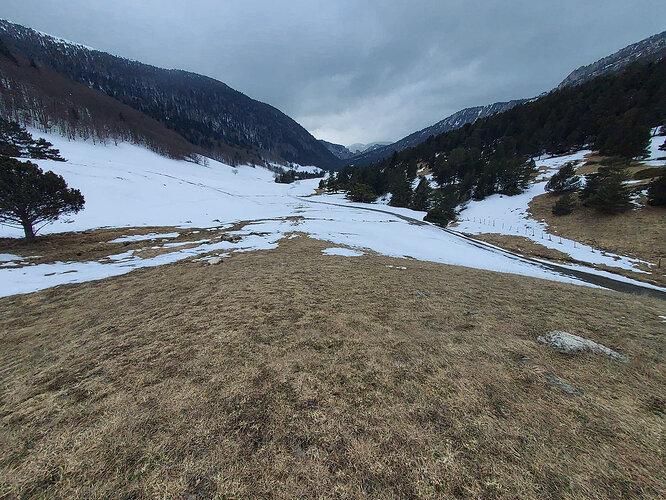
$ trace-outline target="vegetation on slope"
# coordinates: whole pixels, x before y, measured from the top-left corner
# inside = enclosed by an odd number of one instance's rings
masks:
[[[241,162],[241,151],[258,159],[295,162],[304,165],[315,165],[325,168],[335,168],[340,164],[338,159],[296,122],[272,106],[254,100],[214,79],[180,70],[166,70],[62,41],[21,26],[0,20],[0,31],[5,45],[14,55],[21,55],[37,68],[47,68],[71,81],[79,83],[104,94],[154,119],[210,154],[231,162]],[[237,150],[233,158],[228,158],[229,148]]]
[[[430,203],[431,207],[450,212],[453,207],[471,198],[479,200],[493,193],[516,194],[526,187],[534,166],[532,159],[544,154],[560,154],[587,147],[599,150],[603,154],[628,159],[645,155],[651,127],[663,125],[666,114],[666,59],[656,63],[633,65],[621,74],[596,78],[575,87],[561,89],[507,111],[437,136],[433,136],[419,146],[395,154],[388,160],[365,167],[344,167],[322,187],[351,192],[355,184],[368,185],[377,197],[391,191],[397,199],[392,202],[399,206],[412,206],[411,181],[415,178],[418,168],[428,168],[442,187],[434,192]]]

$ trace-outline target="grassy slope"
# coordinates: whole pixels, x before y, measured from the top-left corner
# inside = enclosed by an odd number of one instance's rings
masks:
[[[551,210],[558,197],[546,194],[534,198],[529,206],[529,210],[535,220],[545,220],[553,234],[557,234],[609,252],[636,257],[655,264],[662,258],[662,270],[666,265],[666,249],[663,244],[666,239],[666,208],[646,206],[617,215],[604,215],[593,209],[579,204],[571,214],[564,216],[553,216]]]
[[[353,259],[320,255],[326,243],[300,238],[282,242],[278,250],[237,254],[216,267],[188,262],[137,271],[125,276],[0,299],[0,496],[76,497],[235,497],[404,498],[414,497],[609,498],[665,495],[663,451],[665,393],[663,303],[650,299],[489,272],[371,255]],[[631,358],[626,365],[597,356],[568,357],[551,352],[536,342],[538,334],[558,328],[598,340]],[[582,395],[566,395],[547,381],[546,374],[554,374],[584,391]]]

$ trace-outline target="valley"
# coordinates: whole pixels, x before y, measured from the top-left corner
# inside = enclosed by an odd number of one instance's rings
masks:
[[[0,498],[356,499],[449,498],[576,499],[665,498],[664,486],[666,282],[666,32],[653,35],[570,73],[556,89],[519,96],[481,92],[483,69],[499,89],[520,66],[506,68],[468,40],[485,57],[458,54],[457,63],[437,59],[459,45],[427,44],[426,27],[400,13],[398,24],[374,25],[395,7],[388,2],[362,24],[365,45],[339,52],[353,64],[332,64],[355,16],[347,15],[336,33],[315,24],[294,28],[299,15],[282,5],[261,23],[262,10],[235,19],[210,1],[204,16],[215,20],[213,38],[202,30],[209,20],[181,15],[168,26],[179,64],[212,69],[226,81],[240,81],[277,97],[331,141],[318,139],[287,114],[204,74],[144,64],[0,19]],[[368,141],[385,137],[416,108],[448,109],[453,101],[460,110],[393,143]],[[419,38],[427,57],[413,61],[417,70],[442,75],[410,81],[409,38]],[[553,62],[534,63],[538,39],[529,35],[531,80]],[[238,71],[266,53],[272,57],[249,79]],[[147,20],[157,45],[167,3],[163,11]],[[496,97],[471,108],[466,92]],[[490,44],[515,54],[501,36]],[[403,24],[410,25],[412,37],[396,36]],[[242,37],[230,38],[229,31],[242,24]],[[142,16],[135,4],[126,19]],[[360,92],[374,82],[377,95]],[[548,35],[548,51],[560,47]]]

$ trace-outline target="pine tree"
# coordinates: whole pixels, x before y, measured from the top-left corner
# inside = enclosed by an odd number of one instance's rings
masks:
[[[430,207],[430,198],[432,193],[432,189],[429,182],[427,178],[423,177],[419,182],[413,196],[411,208],[418,211],[428,211]]]
[[[371,187],[366,184],[359,184],[354,185],[347,196],[351,201],[356,202],[369,203],[373,202],[378,198],[377,194],[373,191]]]
[[[47,141],[43,138],[40,138],[35,141],[33,145],[29,145],[27,149],[29,154],[30,158],[37,159],[49,159],[59,161],[66,161],[60,155],[59,150],[53,147],[53,144]]]
[[[62,215],[70,213],[77,213],[83,208],[84,198],[79,190],[68,188],[64,178],[50,171],[45,173],[36,165],[28,161],[23,162],[6,156],[0,158],[0,222],[11,226],[22,227],[27,241],[33,241],[37,231],[35,225],[41,223],[47,224],[56,220]]]
[[[650,183],[647,194],[647,204],[654,206],[666,206],[666,173],[663,173],[662,175]]]
[[[627,170],[607,167],[608,168],[600,168],[597,173],[586,175],[586,184],[581,193],[581,198],[586,206],[593,207],[602,212],[613,214],[625,211],[632,207],[631,194],[625,183],[628,178]]]
[[[391,206],[404,207],[409,207],[412,199],[413,193],[410,182],[403,171],[397,173],[390,190],[392,194],[390,204]]]
[[[580,188],[581,182],[580,176],[576,175],[575,164],[572,162],[568,162],[557,171],[551,178],[545,186],[545,191],[551,191],[556,194],[557,194],[567,191],[572,191]]]
[[[0,118],[0,155],[15,157],[23,157],[28,155],[28,147],[35,143],[30,133],[22,127],[16,122],[4,120]]]
[[[567,215],[573,212],[574,206],[574,201],[572,196],[570,192],[566,192],[565,194],[560,197],[554,205],[552,209],[552,214],[558,216]]]

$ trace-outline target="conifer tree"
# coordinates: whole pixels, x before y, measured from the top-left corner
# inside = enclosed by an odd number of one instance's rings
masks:
[[[0,223],[23,228],[26,240],[30,241],[34,240],[37,230],[34,225],[42,223],[47,224],[57,220],[61,215],[80,212],[84,205],[84,198],[79,190],[68,188],[64,178],[50,171],[44,172],[36,165],[28,161],[23,162],[9,157],[0,157]]]

